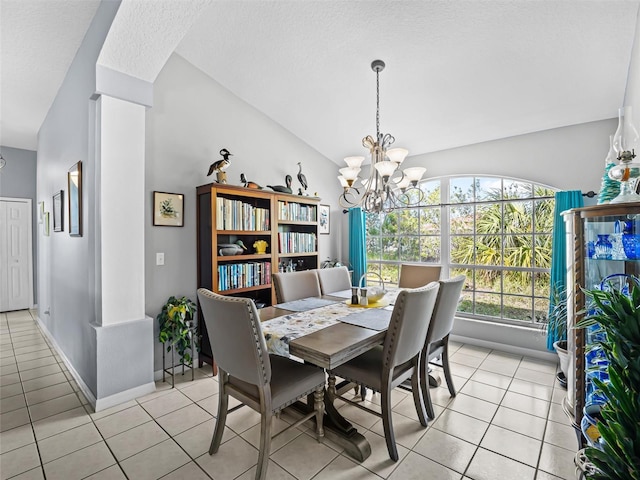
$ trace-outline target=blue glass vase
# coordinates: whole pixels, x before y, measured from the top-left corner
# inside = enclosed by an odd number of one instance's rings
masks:
[[[597,235],[598,239],[595,244],[595,258],[600,259],[611,259],[612,255],[612,244],[609,240],[609,234],[604,234],[602,235]]]

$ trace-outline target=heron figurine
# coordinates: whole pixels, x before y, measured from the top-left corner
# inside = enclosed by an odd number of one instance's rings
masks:
[[[256,183],[251,181],[248,181],[244,173],[240,173],[240,179],[243,184],[244,188],[257,189],[262,189],[262,187]]]
[[[226,183],[226,175],[223,171],[230,165],[230,161],[229,157],[233,155],[225,148],[224,148],[219,151],[223,158],[211,164],[208,172],[206,176],[210,176],[212,173],[216,173],[218,183]]]
[[[290,175],[286,175],[285,180],[286,186],[278,185],[274,186],[268,185],[266,186],[277,192],[283,193],[287,193],[291,194],[292,192],[291,186],[292,182],[292,178]]]
[[[297,177],[299,181],[302,186],[302,188],[306,193],[306,191],[308,187],[308,183],[305,175],[302,173],[301,162],[296,163],[299,167],[299,171],[297,175]],[[303,191],[299,189],[299,195],[303,195],[306,194],[301,192]]]

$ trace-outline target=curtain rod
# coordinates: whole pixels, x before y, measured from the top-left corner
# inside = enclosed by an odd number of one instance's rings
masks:
[[[480,201],[472,202],[475,204],[482,204],[505,203],[515,201],[540,200],[550,199],[554,199],[556,196],[543,196],[539,197],[517,198],[510,199],[494,200]],[[459,203],[444,203],[424,205],[402,207],[401,209],[407,209],[427,207],[455,206],[461,205],[465,204],[461,202]],[[593,191],[585,192],[581,195],[590,198],[596,197],[597,193]],[[348,209],[343,209],[342,212],[343,214],[348,213]]]

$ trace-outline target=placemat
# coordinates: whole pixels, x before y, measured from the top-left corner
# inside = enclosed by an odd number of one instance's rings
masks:
[[[345,290],[333,292],[326,293],[326,295],[333,296],[341,298],[350,299],[352,295],[352,293],[350,289],[349,290]]]
[[[377,308],[379,309],[364,309],[363,311],[339,318],[341,322],[379,331],[385,330],[388,328],[392,312],[393,311]]]
[[[338,302],[334,300],[311,297],[283,303],[274,305],[275,307],[291,311],[298,312],[303,312],[314,309],[333,304]]]

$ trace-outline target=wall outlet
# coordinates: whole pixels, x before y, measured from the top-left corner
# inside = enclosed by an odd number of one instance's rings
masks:
[[[156,265],[160,266],[163,265],[164,265],[165,261],[164,257],[164,253],[156,253]]]

